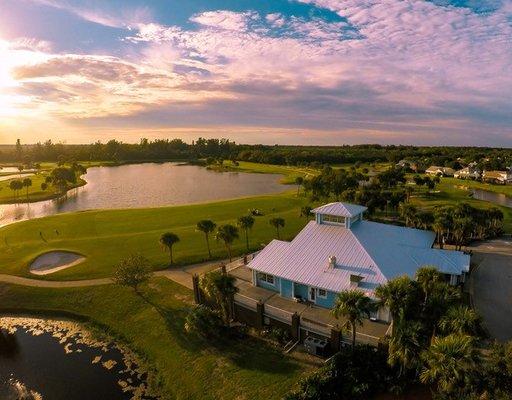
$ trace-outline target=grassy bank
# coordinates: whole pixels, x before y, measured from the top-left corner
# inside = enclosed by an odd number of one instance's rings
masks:
[[[209,344],[183,331],[184,316],[192,304],[192,295],[190,291],[164,278],[155,278],[142,288],[142,296],[138,296],[131,290],[113,285],[98,287],[67,289],[46,289],[0,284],[0,309],[64,312],[80,315],[95,323],[108,328],[108,333],[120,339],[141,356],[154,368],[165,399],[220,399],[255,400],[280,399],[310,366],[283,355],[257,339],[232,339],[216,344]]]
[[[476,181],[470,180],[465,180],[453,178],[442,178],[443,182],[449,184],[456,186],[461,186],[469,188],[480,189],[501,194],[504,194],[512,197],[512,185],[504,185],[494,184]]]
[[[416,194],[416,197],[411,198],[412,203],[424,209],[431,209],[437,206],[448,205],[455,205],[459,203],[464,202],[476,207],[485,209],[495,207],[499,208],[504,213],[504,229],[506,233],[512,233],[512,209],[507,207],[498,206],[493,203],[479,200],[472,198],[467,190],[461,189],[454,186],[453,179],[447,178],[442,178],[441,182],[435,188],[436,193],[428,194],[422,188],[421,195]],[[455,180],[456,182],[460,182],[459,180]]]
[[[250,250],[256,250],[275,237],[275,230],[269,223],[270,218],[278,216],[285,218],[286,224],[280,235],[283,239],[291,239],[306,224],[306,219],[299,216],[301,207],[308,202],[304,197],[297,198],[294,192],[282,194],[239,199],[212,203],[162,208],[91,211],[65,214],[21,222],[0,229],[0,273],[29,276],[29,263],[42,252],[54,250],[67,250],[79,252],[88,258],[85,262],[69,269],[58,272],[42,279],[62,280],[95,278],[110,276],[119,259],[132,252],[140,252],[149,258],[156,270],[169,267],[169,256],[158,243],[162,233],[169,231],[176,233],[182,239],[174,247],[174,259],[177,264],[188,264],[207,260],[207,251],[204,235],[196,230],[196,223],[203,219],[211,219],[218,224],[235,223],[238,217],[245,215],[252,209],[258,208],[264,215],[256,218],[254,226],[250,233]],[[226,250],[222,242],[217,242],[211,237],[212,254],[214,258],[226,258]],[[246,251],[245,242],[242,235],[233,245],[234,254],[241,254]]]

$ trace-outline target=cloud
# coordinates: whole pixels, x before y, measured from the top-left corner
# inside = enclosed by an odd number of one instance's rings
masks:
[[[137,17],[132,33],[122,40],[131,51],[115,57],[104,55],[50,54],[50,49],[37,51],[47,53],[43,60],[21,63],[13,71],[21,86],[18,93],[34,98],[35,107],[68,120],[94,124],[140,124],[141,129],[168,126],[192,129],[194,125],[223,127],[244,126],[258,133],[264,127],[274,132],[324,131],[331,141],[337,132],[342,141],[352,132],[360,141],[413,140],[424,143],[478,144],[505,143],[512,137],[511,105],[512,77],[508,72],[512,61],[510,49],[512,7],[504,2],[489,2],[485,12],[468,4],[462,8],[438,2],[408,0],[301,0],[339,14],[337,20],[250,11],[239,12],[220,10],[195,14],[190,17],[191,27],[166,26]],[[70,7],[70,3],[59,1],[58,7]],[[56,0],[36,0],[48,3]]]

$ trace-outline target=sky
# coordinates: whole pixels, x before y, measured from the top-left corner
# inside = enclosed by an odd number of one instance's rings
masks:
[[[19,137],[24,144],[47,140],[69,143],[85,143],[115,139],[135,143],[141,138],[181,138],[189,142],[198,137],[226,137],[241,143],[336,145],[363,143],[512,147],[512,0],[100,0],[0,0],[0,143],[12,143]]]

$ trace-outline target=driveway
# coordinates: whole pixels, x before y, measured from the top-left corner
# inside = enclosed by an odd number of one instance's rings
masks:
[[[476,266],[471,275],[470,282],[470,290],[475,308],[479,311],[492,338],[502,341],[512,340],[512,239],[498,239],[479,243],[471,247],[474,253],[472,261]]]

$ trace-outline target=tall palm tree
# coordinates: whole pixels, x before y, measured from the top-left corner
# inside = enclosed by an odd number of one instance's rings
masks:
[[[417,208],[414,206],[410,204],[406,203],[402,203],[400,206],[400,217],[404,219],[406,226],[411,226],[412,222],[415,218],[417,213]]]
[[[401,276],[388,281],[387,283],[376,288],[375,293],[376,297],[380,299],[380,305],[388,308],[393,320],[391,336],[395,336],[396,326],[404,316],[410,304],[413,300],[416,294],[414,284],[408,276]]]
[[[238,287],[235,286],[236,277],[223,273],[220,271],[213,271],[204,275],[201,280],[200,285],[205,294],[211,299],[214,300],[220,309],[225,323],[229,323],[231,316],[231,305],[233,297],[238,291]]]
[[[245,235],[246,243],[247,250],[249,250],[249,230],[251,230],[254,224],[255,220],[251,215],[246,215],[248,216],[243,216],[238,219],[237,225],[243,230]]]
[[[225,224],[218,227],[217,231],[215,235],[216,240],[222,240],[226,247],[228,254],[230,262],[232,261],[232,255],[231,246],[234,241],[239,237],[238,228],[235,226],[229,224]]]
[[[369,318],[371,312],[376,308],[369,297],[359,290],[348,290],[338,293],[336,298],[332,313],[335,318],[344,317],[347,319],[346,325],[350,325],[352,332],[352,346],[355,346],[356,340],[356,325],[362,325],[364,318]]]
[[[160,242],[163,246],[167,248],[170,254],[170,260],[171,266],[173,263],[173,246],[180,241],[180,238],[175,234],[171,232],[167,232],[163,234],[162,234],[160,238]]]
[[[304,183],[304,178],[301,176],[299,176],[295,178],[295,183],[297,186],[297,196],[299,196],[300,190],[302,186]]]
[[[32,185],[32,180],[29,178],[27,177],[23,179],[22,184],[26,189],[26,196],[28,202],[29,192],[29,187],[33,186]]]
[[[405,318],[401,318],[396,321],[397,325],[395,331],[395,335],[390,338],[388,349],[388,364],[393,367],[399,364],[399,374],[401,377],[406,370],[413,370],[418,368],[420,364],[420,355],[422,348],[422,327],[420,322],[416,321],[404,322]]]
[[[442,276],[436,267],[432,266],[423,266],[417,270],[415,276],[416,280],[421,288],[424,296],[424,306],[427,302],[429,297],[433,293],[436,288],[437,284],[442,281]]]
[[[213,221],[209,220],[202,220],[198,222],[196,226],[197,230],[203,232],[205,236],[209,258],[211,258],[211,253],[209,239],[209,235],[215,231],[216,225]]]
[[[276,234],[278,239],[280,239],[280,228],[283,228],[285,225],[285,221],[283,218],[279,217],[276,217],[269,220],[270,225],[272,225],[276,230]]]
[[[450,333],[474,336],[480,335],[482,331],[481,318],[473,309],[463,305],[449,308],[445,315],[441,319],[439,322],[440,329],[446,334],[452,334]]]
[[[423,353],[424,366],[420,376],[421,382],[433,385],[438,392],[448,398],[463,398],[464,390],[472,386],[475,371],[477,371],[480,359],[477,351],[474,346],[474,341],[470,336],[453,334],[442,338],[435,338],[427,351]]]

